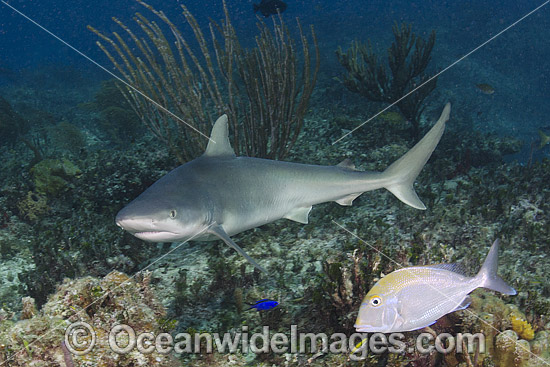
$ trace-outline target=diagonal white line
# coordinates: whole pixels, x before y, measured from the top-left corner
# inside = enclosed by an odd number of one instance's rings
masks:
[[[31,18],[3,0],[0,1],[2,3],[23,17],[27,20],[41,29],[68,47],[95,65],[143,97],[153,104],[167,113],[171,116],[184,124],[199,134],[215,144],[216,142],[193,126],[182,119],[153,99],[106,68],[79,50]]]
[[[512,28],[525,19],[539,10],[543,7],[550,3],[550,0],[545,1],[545,2],[534,9],[487,40],[439,72],[418,86],[407,93],[403,96],[392,103],[353,129],[345,134],[341,137],[332,143],[332,145],[336,144],[384,112],[411,94],[453,67],[460,62],[489,43],[494,40],[507,31]]]
[[[110,294],[116,290],[120,288],[125,284],[132,280],[137,274],[146,270],[156,263],[163,259],[170,254],[178,249],[186,243],[192,240],[200,235],[206,231],[211,227],[217,223],[213,222],[205,228],[191,237],[187,240],[180,243],[172,249],[163,255],[156,259],[145,267],[131,276],[116,287],[110,290],[100,297],[79,311],[71,316],[76,316],[80,315],[84,312],[90,307],[100,301],[102,301]],[[27,345],[25,348],[29,348],[42,339],[57,330],[63,327],[63,325],[59,325],[61,326],[56,326],[50,329]],[[25,350],[22,349],[12,354],[13,356],[1,362],[0,366],[4,365],[15,358],[19,352]]]
[[[349,234],[364,243],[379,254],[392,262],[402,269],[407,269],[403,265],[399,263],[371,245],[355,234],[334,220],[332,222]],[[492,325],[481,318],[473,311],[467,308],[463,310],[470,313],[474,317],[490,327],[498,333],[494,336],[503,333]],[[550,366],[550,362],[535,354],[511,338],[506,337],[511,341],[523,349],[528,352],[547,365]],[[439,289],[430,284],[426,284],[428,286],[448,300],[451,298],[446,295]],[[408,273],[417,279],[421,279],[420,277],[413,273]]]

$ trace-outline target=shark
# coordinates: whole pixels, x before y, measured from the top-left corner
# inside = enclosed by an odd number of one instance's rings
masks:
[[[384,188],[388,190],[404,203],[416,209],[426,209],[413,188],[414,182],[439,142],[450,114],[451,107],[448,102],[436,123],[416,145],[382,172],[358,171],[349,158],[334,166],[313,165],[241,156],[236,155],[229,142],[228,119],[226,115],[222,115],[213,126],[210,140],[203,155],[176,168],[161,178],[118,212],[115,221],[118,226],[140,239],[151,242],[175,242],[192,240],[207,241],[219,239],[234,249],[253,265],[264,273],[264,269],[230,238],[234,235],[283,218],[306,224],[313,205],[333,201],[341,205],[349,206],[363,192]]]

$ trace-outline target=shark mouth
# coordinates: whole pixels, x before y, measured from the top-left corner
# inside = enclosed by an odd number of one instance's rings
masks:
[[[177,233],[166,231],[144,231],[140,232],[133,232],[132,234],[136,237],[140,239],[149,241],[166,242],[173,241],[177,239],[178,235]]]
[[[143,236],[150,235],[154,235],[158,234],[167,233],[174,234],[173,232],[163,231],[142,231],[140,232],[134,232],[133,235],[137,236],[141,235]]]

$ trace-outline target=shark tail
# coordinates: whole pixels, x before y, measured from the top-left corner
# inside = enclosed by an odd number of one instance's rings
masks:
[[[427,208],[418,197],[413,187],[414,181],[430,157],[433,151],[439,142],[445,128],[445,124],[449,119],[451,104],[447,103],[438,121],[420,141],[404,155],[388,167],[382,174],[390,181],[384,187],[394,194],[400,200],[406,204],[415,208],[423,210]]]

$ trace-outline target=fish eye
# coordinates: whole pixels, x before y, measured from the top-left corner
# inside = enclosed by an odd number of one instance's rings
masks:
[[[370,298],[369,303],[370,305],[374,307],[377,307],[381,305],[382,304],[382,300],[381,297],[377,296],[378,295],[374,295]]]
[[[177,215],[177,211],[175,210],[171,210],[169,214],[169,215],[171,219],[175,219]]]

